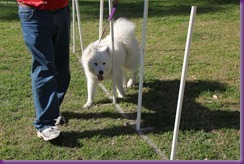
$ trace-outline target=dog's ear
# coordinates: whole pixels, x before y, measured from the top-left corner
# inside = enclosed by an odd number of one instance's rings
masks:
[[[91,44],[91,48],[92,50],[97,49],[98,45],[96,42],[95,42]]]
[[[109,51],[109,47],[108,46],[104,46],[100,48],[100,51],[107,52],[109,54],[110,54]]]
[[[89,45],[85,50],[86,53],[91,54],[93,52],[97,51],[98,50],[98,46],[94,43],[93,43]]]
[[[91,45],[90,45],[85,49],[84,53],[90,54],[94,51],[95,47],[92,43]]]

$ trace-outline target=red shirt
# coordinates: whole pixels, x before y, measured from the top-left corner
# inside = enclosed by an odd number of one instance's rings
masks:
[[[20,2],[29,6],[34,7],[38,9],[45,10],[53,10],[62,8],[68,5],[68,1],[70,0],[17,0],[17,2]]]

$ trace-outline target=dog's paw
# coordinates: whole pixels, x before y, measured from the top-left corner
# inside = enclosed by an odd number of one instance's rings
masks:
[[[126,96],[123,94],[118,93],[118,98],[124,98]]]
[[[130,79],[127,83],[127,88],[129,88],[133,87],[134,83],[135,83],[134,80]]]
[[[83,106],[82,108],[86,109],[91,107],[93,104],[94,103],[88,102],[84,105]]]

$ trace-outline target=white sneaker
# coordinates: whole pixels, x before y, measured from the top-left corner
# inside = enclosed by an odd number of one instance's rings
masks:
[[[65,124],[66,123],[66,119],[61,115],[56,119],[54,120],[56,121],[55,125]]]
[[[41,138],[46,141],[51,140],[56,138],[60,135],[60,131],[59,131],[57,126],[53,126],[48,128],[47,128],[40,132],[41,131],[37,131],[37,135],[40,139]]]

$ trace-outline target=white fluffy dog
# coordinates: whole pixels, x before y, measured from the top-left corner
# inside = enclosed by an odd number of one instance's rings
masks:
[[[124,87],[130,87],[134,84],[136,79],[138,66],[139,62],[140,54],[138,42],[135,36],[135,25],[131,22],[124,18],[120,18],[114,22],[114,51],[115,59],[116,87],[119,98],[123,98],[125,95]],[[111,43],[111,36],[109,35],[104,39],[100,43],[96,41],[88,45],[83,54],[81,60],[87,79],[87,86],[88,98],[86,103],[82,108],[88,108],[92,106],[95,93],[99,82],[104,80],[111,79],[112,75],[112,57],[111,50],[112,52]],[[125,73],[127,70],[130,74],[130,78],[128,82]]]

